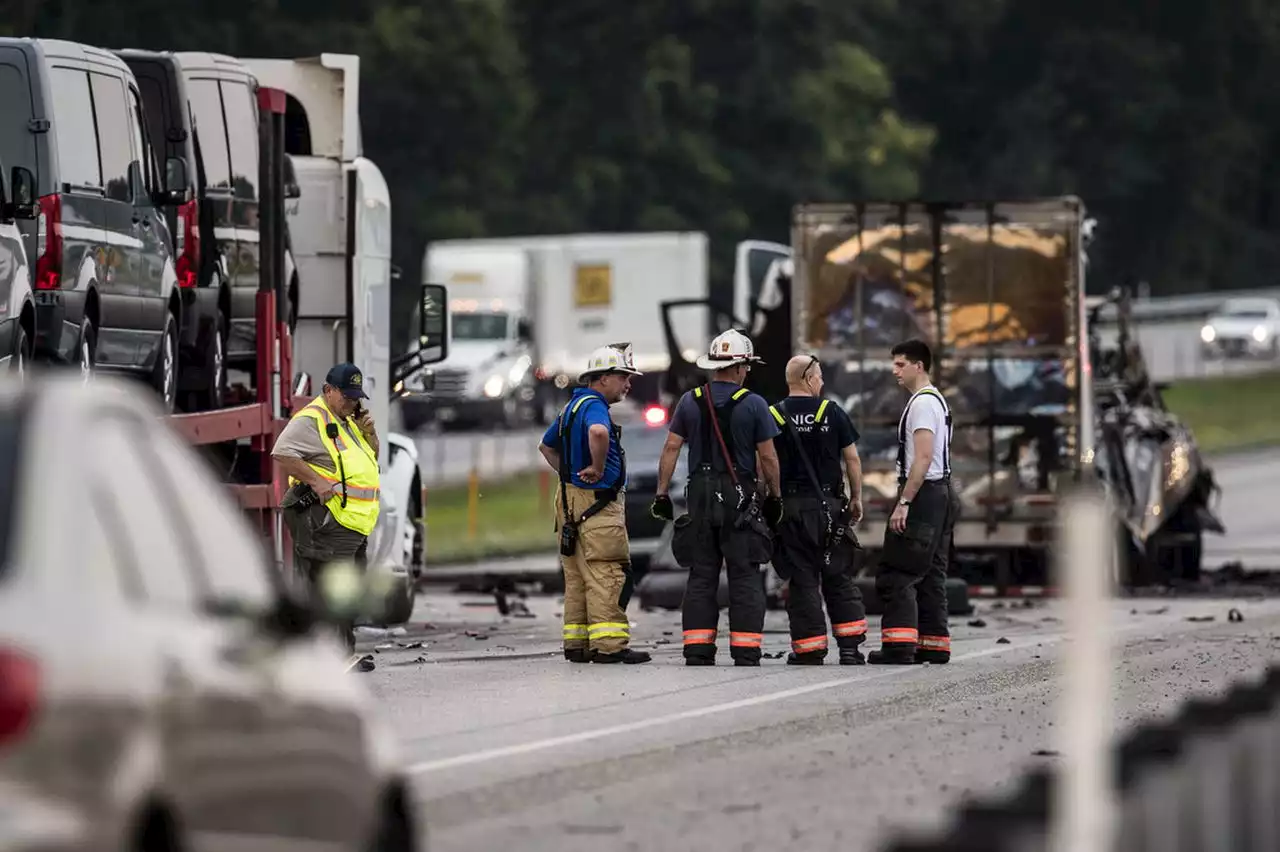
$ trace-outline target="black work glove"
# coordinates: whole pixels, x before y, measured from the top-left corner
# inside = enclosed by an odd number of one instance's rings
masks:
[[[650,513],[652,517],[659,520],[672,521],[674,518],[674,509],[672,501],[669,495],[658,495],[653,500],[650,507]]]
[[[766,520],[771,526],[776,528],[783,518],[784,508],[782,497],[776,496],[769,496],[763,502],[763,512]]]

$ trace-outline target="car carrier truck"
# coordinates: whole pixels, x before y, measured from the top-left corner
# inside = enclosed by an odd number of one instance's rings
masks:
[[[368,543],[369,571],[390,576],[384,621],[399,624],[409,617],[425,544],[421,482],[415,444],[387,427],[393,389],[415,370],[447,356],[447,307],[444,287],[424,286],[414,354],[393,360],[390,347],[391,327],[390,194],[377,166],[362,156],[358,113],[359,61],[354,55],[327,54],[306,60],[242,59],[260,83],[263,207],[259,228],[263,254],[258,311],[258,403],[232,409],[170,418],[193,443],[207,445],[228,464],[239,484],[242,506],[263,512],[263,524],[275,541],[277,562],[288,564],[287,538],[274,508],[283,492],[268,453],[285,419],[319,392],[323,376],[335,362],[355,361],[365,373],[368,408],[382,433],[379,462],[381,473],[380,517]],[[290,335],[284,308],[284,226],[286,214],[295,259],[308,284],[297,304],[296,337]],[[297,202],[285,207],[284,154],[290,155],[297,182]],[[262,322],[263,314],[275,314],[275,322]]]

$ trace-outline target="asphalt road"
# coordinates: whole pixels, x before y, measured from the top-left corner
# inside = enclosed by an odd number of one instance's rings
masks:
[[[981,604],[977,615],[955,620],[954,659],[948,667],[786,667],[785,616],[770,612],[762,668],[738,669],[724,663],[713,669],[686,669],[680,659],[678,614],[634,612],[634,644],[656,654],[652,664],[628,667],[567,664],[558,654],[559,610],[555,598],[530,598],[531,618],[501,618],[492,607],[434,595],[421,598],[409,635],[384,641],[377,670],[361,677],[383,701],[412,770],[431,852],[491,850],[666,850],[878,849],[892,831],[934,828],[963,796],[1015,785],[1019,772],[1063,749],[1057,738],[1055,662],[1064,646],[1061,608],[1051,601],[1020,606]],[[1280,600],[1115,601],[1110,622],[1118,628],[1113,713],[1119,726],[1173,711],[1186,696],[1220,690],[1240,677],[1259,673],[1280,649]],[[1226,623],[1232,605],[1245,615],[1242,623]]]
[[[1222,491],[1218,510],[1226,528],[1226,535],[1205,535],[1204,565],[1208,569],[1216,568],[1227,562],[1239,561],[1245,568],[1280,570],[1280,525],[1276,508],[1280,500],[1280,452],[1272,450],[1264,452],[1247,452],[1218,457],[1212,460],[1214,472]]]

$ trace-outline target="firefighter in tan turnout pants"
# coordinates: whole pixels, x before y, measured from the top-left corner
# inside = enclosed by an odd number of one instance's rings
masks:
[[[651,655],[629,649],[629,624],[625,609],[633,589],[622,493],[626,483],[625,457],[620,443],[621,429],[611,421],[609,406],[623,399],[629,391],[632,376],[641,375],[633,366],[629,344],[597,348],[578,380],[581,384],[556,420],[547,429],[538,450],[560,477],[556,505],[556,528],[565,580],[563,643],[565,658],[573,663],[648,663]]]

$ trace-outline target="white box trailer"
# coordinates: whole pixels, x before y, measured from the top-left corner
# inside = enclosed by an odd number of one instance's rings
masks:
[[[593,350],[604,345],[629,341],[637,368],[646,374],[634,382],[631,398],[640,404],[663,402],[659,388],[671,362],[658,303],[671,299],[707,297],[707,237],[699,232],[661,232],[657,233],[609,233],[442,241],[429,244],[424,259],[424,280],[450,288],[451,337],[449,358],[423,378],[422,394],[406,401],[406,420],[485,425],[546,424],[567,397]],[[678,336],[696,356],[708,343],[706,311],[686,312],[676,319]]]

